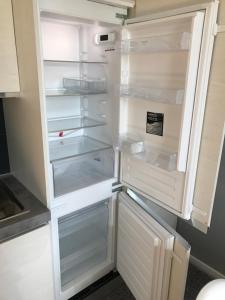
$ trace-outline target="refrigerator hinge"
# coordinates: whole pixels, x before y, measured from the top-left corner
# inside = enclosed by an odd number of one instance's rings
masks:
[[[114,193],[115,192],[119,192],[123,191],[123,187],[125,187],[119,182],[117,182],[113,184],[112,187],[112,192]]]
[[[124,14],[118,13],[117,14],[116,12],[115,17],[122,20],[122,24],[123,26],[125,22],[128,18],[128,16]]]

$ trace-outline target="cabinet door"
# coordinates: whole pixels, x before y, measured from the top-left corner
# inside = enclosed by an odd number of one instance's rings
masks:
[[[20,89],[19,84],[19,79],[17,61],[16,47],[15,43],[14,28],[13,20],[12,7],[11,0],[0,0],[0,12],[1,10],[0,19],[1,28],[0,33],[0,93],[6,93],[15,92],[19,92]]]
[[[141,22],[129,21],[123,32],[122,43],[122,57],[120,121],[120,149],[122,153],[121,166],[121,181],[128,187],[137,191],[173,213],[186,219],[191,219],[193,197],[203,121],[209,71],[214,37],[213,26],[216,21],[217,4],[207,6],[206,10],[199,10],[171,15],[167,12],[166,17],[151,17],[150,21]]]
[[[117,269],[136,299],[139,300],[183,300],[186,282],[187,269],[188,265],[190,248],[189,245],[172,230],[161,225],[152,211],[146,211],[136,203],[126,193],[121,193],[119,196],[118,221],[117,252]]]
[[[1,264],[0,273],[0,300],[13,300],[15,299],[20,300],[54,300],[54,290],[52,266],[52,259],[51,238],[50,225],[47,225],[0,244],[0,266]]]

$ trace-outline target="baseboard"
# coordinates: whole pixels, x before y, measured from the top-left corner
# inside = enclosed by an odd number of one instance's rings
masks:
[[[217,279],[224,278],[225,280],[225,275],[219,272],[213,268],[209,266],[205,263],[195,257],[191,255],[190,258],[190,263],[194,265],[195,267],[209,275],[211,277],[215,279]]]

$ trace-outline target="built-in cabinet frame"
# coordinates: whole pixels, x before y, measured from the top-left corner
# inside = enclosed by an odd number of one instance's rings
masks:
[[[0,18],[1,27],[0,36],[0,92],[0,98],[15,97],[19,96],[20,88],[19,74],[17,58],[17,52],[15,35],[12,2],[11,0],[0,0],[0,9],[1,13]]]

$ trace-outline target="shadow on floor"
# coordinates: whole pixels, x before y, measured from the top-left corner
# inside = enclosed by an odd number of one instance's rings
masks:
[[[185,295],[184,300],[196,300],[196,298],[201,289],[209,282],[214,279],[212,278],[198,269],[192,265],[190,263],[189,268],[188,275],[187,279]]]
[[[106,276],[78,295],[71,298],[70,300],[135,300],[135,299],[118,273],[111,272],[110,274]],[[190,265],[189,268],[186,288],[184,300],[195,300],[201,288],[213,279],[203,272],[202,272],[192,265]]]

